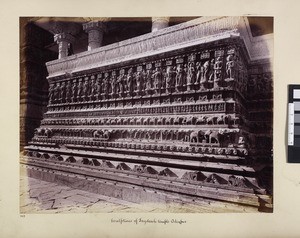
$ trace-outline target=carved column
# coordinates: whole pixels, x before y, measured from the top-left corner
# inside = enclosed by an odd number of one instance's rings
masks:
[[[72,35],[68,33],[63,32],[54,35],[54,41],[57,42],[57,43],[59,47],[59,59],[63,58],[68,56],[68,51],[71,44],[75,39]]]
[[[169,26],[169,19],[171,18],[167,17],[152,17],[152,32],[154,32],[165,28]]]
[[[88,34],[88,51],[89,51],[102,46],[103,35],[105,26],[103,22],[99,21],[91,21],[87,23],[84,23],[83,26],[83,30],[87,32]]]

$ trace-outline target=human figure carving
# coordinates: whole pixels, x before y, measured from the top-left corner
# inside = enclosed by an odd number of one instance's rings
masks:
[[[215,61],[213,58],[210,62],[209,73],[209,81],[207,82],[212,83],[214,82],[214,69]]]
[[[54,101],[57,101],[55,102],[59,101],[60,97],[60,84],[58,83],[56,83],[56,85],[54,89]]]
[[[87,100],[89,95],[89,82],[87,76],[84,81],[83,88],[83,99]]]
[[[166,82],[166,93],[170,93],[171,91],[172,82],[173,74],[174,70],[173,72],[173,68],[172,66],[168,66],[166,70],[165,80]]]
[[[64,101],[66,97],[66,87],[65,82],[61,82],[60,89],[60,101],[61,103],[64,102]]]
[[[178,64],[176,68],[175,84],[175,90],[176,92],[180,92],[181,90],[182,85],[183,87],[183,68],[182,64]]]
[[[196,72],[195,85],[198,85],[200,83],[201,75],[201,71],[202,67],[201,66],[201,62],[197,62],[196,65]]]
[[[132,91],[133,85],[132,86],[133,82],[133,71],[132,73],[133,69],[131,67],[128,71],[126,79],[127,87],[127,95],[130,96],[132,95]]]
[[[55,89],[55,85],[53,82],[51,85],[50,83],[48,98],[49,96],[49,103],[51,104],[54,100]]]
[[[226,61],[226,73],[229,78],[229,79],[233,79],[235,75],[235,67],[236,67],[235,63],[234,59],[235,60],[233,55],[228,55],[226,59],[227,63]]]
[[[152,71],[151,69],[147,69],[145,77],[146,79],[146,94],[149,95],[150,95],[152,88]]]
[[[154,89],[156,94],[159,94],[160,88],[161,79],[162,73],[161,75],[161,70],[158,66],[155,70],[154,74],[153,72],[154,84]]]
[[[103,82],[102,86],[103,84],[102,90],[103,88],[103,94],[105,98],[107,98],[109,87],[108,89],[109,85],[109,74],[107,71],[104,76]]]
[[[201,68],[201,78],[200,83],[203,84],[207,82],[208,81],[209,67],[209,61],[206,61]]]
[[[118,89],[118,93],[120,97],[122,97],[124,92],[124,83],[123,85],[125,76],[124,74],[124,70],[121,70],[120,73],[119,77],[117,79]]]
[[[112,72],[111,81],[111,96],[114,96],[116,91],[116,85],[117,83],[115,71],[113,74]]]
[[[96,81],[94,86],[95,90],[95,96],[97,100],[100,100],[101,98],[101,84],[100,79],[99,77]]]
[[[166,83],[166,70],[164,67],[161,71],[161,85],[160,83],[161,87],[161,90],[165,89]]]
[[[187,91],[189,91],[193,88],[190,87],[195,83],[195,64],[194,62],[190,62],[188,65],[187,80]]]
[[[136,91],[137,95],[140,95],[142,90],[143,76],[141,71],[139,71],[135,74],[136,84]]]
[[[90,99],[93,100],[95,96],[96,92],[96,81],[94,77],[92,77],[90,81],[90,86],[89,84],[90,92]]]
[[[71,102],[72,93],[72,89],[70,80],[69,80],[66,85],[66,95],[65,99],[66,97],[66,102]]]
[[[83,93],[83,88],[81,79],[80,78],[78,83],[77,90],[77,101],[80,101],[81,98]]]
[[[216,87],[220,86],[219,82],[221,81],[222,65],[222,58],[220,57],[219,56],[216,60],[216,61],[214,65],[214,87]]]

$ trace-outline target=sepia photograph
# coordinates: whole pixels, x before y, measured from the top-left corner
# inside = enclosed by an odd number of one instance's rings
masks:
[[[257,16],[175,17],[36,17],[19,17],[20,45],[20,214],[43,213],[121,213],[125,212],[186,213],[247,213],[252,212],[273,213],[273,17]]]

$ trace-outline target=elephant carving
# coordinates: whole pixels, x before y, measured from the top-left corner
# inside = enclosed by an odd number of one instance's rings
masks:
[[[220,135],[220,132],[216,131],[208,130],[205,132],[205,136],[206,138],[208,143],[220,143],[219,139]]]
[[[193,143],[197,143],[201,142],[201,139],[203,139],[205,134],[200,130],[198,131],[192,131],[190,134],[190,142]]]

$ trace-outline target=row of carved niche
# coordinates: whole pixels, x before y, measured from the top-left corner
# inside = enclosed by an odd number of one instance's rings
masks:
[[[41,125],[242,125],[245,120],[241,117],[230,115],[220,114],[222,115],[213,114],[215,115],[208,115],[170,116],[159,116],[137,117],[108,117],[102,118],[66,119],[46,119],[42,120]]]
[[[144,174],[154,178],[164,177],[168,177],[172,178],[176,180],[189,181],[198,181],[207,183],[211,183],[219,185],[248,188],[259,188],[254,178],[247,178],[242,176],[230,174],[222,174],[210,172],[200,171],[192,171],[188,170],[176,169],[165,167],[153,166],[142,164],[134,164],[121,162],[117,162],[105,160],[93,159],[86,157],[63,156],[56,154],[41,153],[33,151],[29,151],[25,154],[30,157],[34,157],[49,160],[70,163],[81,164],[89,166],[95,166],[114,171],[115,170],[123,171],[123,173],[128,173],[133,175],[140,174]]]
[[[66,81],[68,82],[62,81],[64,86],[60,85],[60,82],[56,82],[56,88],[54,88],[56,81],[52,81],[50,85],[50,95],[53,90],[60,90],[60,87],[71,87],[71,82],[75,83],[78,81],[77,89],[81,90],[80,95],[84,91],[86,95],[90,95],[94,89],[99,90],[97,86],[98,81],[102,81],[102,86],[100,86],[100,92],[106,93],[113,92],[118,80],[120,84],[124,84],[126,80],[125,79],[127,76],[127,84],[128,88],[132,86],[133,81],[138,82],[139,79],[144,79],[151,84],[151,89],[153,89],[152,82],[155,77],[170,78],[173,82],[169,85],[175,85],[174,79],[180,79],[180,86],[189,84],[200,83],[200,80],[211,81],[218,80],[224,77],[223,75],[226,71],[228,78],[234,78],[244,84],[245,84],[246,70],[244,65],[234,65],[238,62],[233,62],[236,56],[234,53],[226,56],[227,66],[223,67],[224,59],[223,55],[215,58],[208,58],[211,56],[206,56],[200,61],[195,62],[196,58],[196,54],[189,55],[185,61],[183,58],[177,58],[174,65],[173,61],[169,59],[169,60],[154,62],[155,68],[154,72],[152,72],[152,68],[153,64],[146,65],[146,71],[143,65],[119,69],[118,68],[119,74],[117,77],[117,70],[108,71],[104,73],[100,73],[96,75],[87,76],[83,78],[73,79]],[[242,76],[231,75],[233,74],[228,72],[228,67],[234,68],[236,67],[243,72]],[[141,82],[140,86],[147,85]],[[110,83],[111,90],[108,89]],[[163,64],[166,68],[162,69]],[[81,81],[85,82],[82,86]],[[136,67],[136,71],[132,69]],[[125,71],[127,71],[127,75],[125,75]],[[229,63],[232,61],[233,65]],[[212,80],[211,77],[215,77]],[[161,83],[161,80],[157,81]]]

